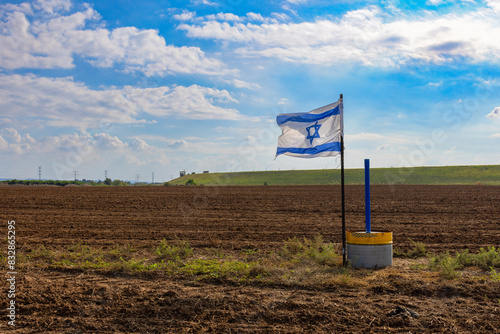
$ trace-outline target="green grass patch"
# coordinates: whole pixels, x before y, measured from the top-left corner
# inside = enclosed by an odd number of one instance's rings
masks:
[[[423,185],[449,185],[453,184],[474,185],[478,184],[487,185],[500,185],[500,165],[487,165],[483,166],[450,166],[428,167],[396,168],[374,168],[370,170],[372,185],[396,185],[400,184]],[[303,170],[269,171],[191,174],[169,181],[169,185],[183,185],[187,184],[194,185],[308,185],[325,185],[340,184],[340,169],[324,169],[322,170]],[[364,169],[345,169],[345,184],[364,184]]]
[[[459,270],[465,267],[478,267],[486,271],[491,271],[491,277],[496,277],[496,273],[495,268],[500,268],[500,248],[496,248],[492,246],[487,248],[482,248],[476,253],[470,253],[468,249],[458,252],[453,256],[448,252],[431,257],[429,264],[429,269],[434,270],[440,270],[444,278],[451,279],[456,278],[460,276]]]
[[[49,249],[42,245],[20,253],[18,264],[20,269],[30,267],[60,269],[96,270],[113,273],[139,274],[143,273],[164,275],[197,281],[215,279],[232,281],[236,283],[293,286],[297,285],[314,287],[323,286],[350,286],[364,284],[361,278],[371,275],[373,271],[342,266],[341,250],[337,244],[325,242],[321,234],[311,238],[290,238],[272,250],[250,249],[237,250],[215,247],[193,248],[187,241],[179,240],[168,241],[164,239],[158,242],[156,247],[145,247],[139,251],[130,245],[118,245],[108,248],[79,244],[68,246],[64,249]],[[475,267],[484,273],[480,278],[484,280],[500,281],[500,253],[496,247],[481,248],[477,253],[472,253],[467,250],[457,252],[453,255],[448,252],[430,256],[422,243],[414,243],[413,248],[405,254],[406,258],[425,258],[408,264],[410,271],[439,271],[444,279],[459,279],[466,267]]]
[[[164,238],[160,243],[158,247],[156,248],[155,253],[160,259],[178,261],[187,258],[193,251],[188,242],[182,241],[178,241],[178,245],[169,245],[167,241]]]
[[[410,240],[412,244],[412,248],[407,252],[402,252],[397,249],[394,249],[394,255],[398,257],[411,258],[415,259],[428,256],[429,254],[424,243],[420,242],[416,242],[410,239]]]

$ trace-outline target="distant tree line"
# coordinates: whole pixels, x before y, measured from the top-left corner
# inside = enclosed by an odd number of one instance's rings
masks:
[[[6,182],[10,185],[50,185],[65,186],[71,184],[80,185],[85,184],[85,182],[79,181],[75,181],[53,180],[21,180],[13,179]]]
[[[102,183],[102,184],[110,186],[127,186],[131,184],[131,183],[127,181],[117,180],[119,179],[113,180],[109,179],[111,178],[106,178]],[[99,182],[101,182],[100,180]]]
[[[86,180],[77,181],[55,180],[19,180],[15,179],[2,182],[11,185],[53,185],[57,186],[76,185],[106,186],[127,186],[131,184],[131,183],[127,181],[117,180],[112,180],[108,178],[103,181],[99,180],[100,181]]]

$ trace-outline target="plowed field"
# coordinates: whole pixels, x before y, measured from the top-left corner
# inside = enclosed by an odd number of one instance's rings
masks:
[[[447,332],[500,332],[500,284],[473,278],[457,282],[445,280],[435,285],[428,285],[423,277],[407,278],[413,275],[404,259],[395,258],[394,267],[378,270],[372,281],[351,286],[310,289],[302,287],[238,285],[223,282],[196,282],[166,277],[117,275],[112,277],[92,271],[63,271],[33,268],[17,274],[17,293],[18,315],[15,331],[22,333],[52,332],[57,333],[117,332],[156,333],[181,332],[243,333],[258,332]],[[155,247],[160,240],[188,240],[194,248],[218,245],[226,249],[274,249],[290,238],[321,234],[329,242],[341,243],[340,187],[334,186],[172,187],[40,187],[0,186],[0,216],[3,222],[1,231],[2,251],[6,250],[6,221],[15,219],[18,254],[43,244],[48,249],[65,249],[69,245],[80,243],[98,247],[129,244],[139,248]],[[429,250],[436,253],[500,245],[500,186],[372,186],[372,231],[393,231],[395,248],[403,252],[412,246],[411,240],[423,242]],[[349,185],[346,189],[346,221],[348,230],[362,230],[364,226],[364,187]],[[420,317],[390,317],[386,314],[399,304],[417,311]],[[0,331],[7,331],[7,320],[0,322]],[[2,297],[1,309],[6,310],[6,298]]]

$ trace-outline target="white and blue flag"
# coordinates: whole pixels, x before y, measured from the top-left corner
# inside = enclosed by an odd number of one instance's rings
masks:
[[[276,156],[283,154],[294,157],[307,158],[335,156],[341,153],[341,138],[343,126],[342,121],[342,116],[343,110],[342,99],[337,102],[305,113],[281,114],[277,116],[277,123],[283,131],[278,140],[278,144]]]

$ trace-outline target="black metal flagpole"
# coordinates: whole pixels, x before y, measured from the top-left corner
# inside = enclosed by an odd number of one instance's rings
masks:
[[[346,255],[346,241],[345,218],[345,192],[344,169],[344,144],[343,121],[343,94],[340,94],[340,98],[341,118],[341,132],[340,136],[341,154],[341,194],[342,216],[342,246],[343,262],[343,266],[347,266]]]

